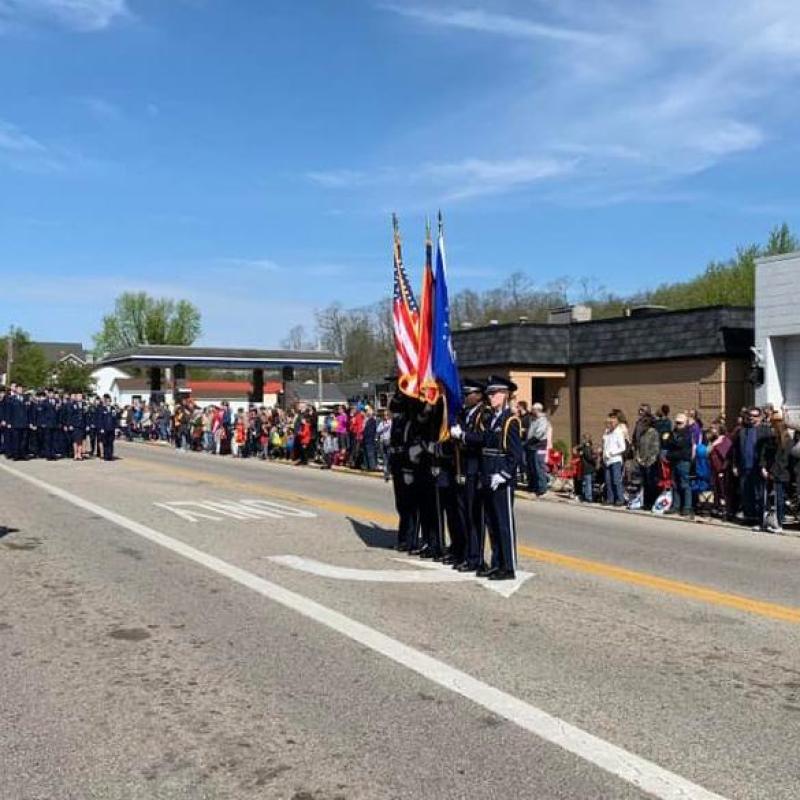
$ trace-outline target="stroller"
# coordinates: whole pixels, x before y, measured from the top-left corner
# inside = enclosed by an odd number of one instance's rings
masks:
[[[652,513],[659,514],[664,514],[672,508],[673,502],[673,486],[671,466],[666,459],[661,458],[659,462],[660,477],[657,486],[661,490],[652,508]]]
[[[582,463],[579,456],[574,456],[567,462],[562,454],[554,449],[552,456],[548,458],[549,488],[556,492],[565,493],[570,497],[574,497],[576,484],[582,477]]]

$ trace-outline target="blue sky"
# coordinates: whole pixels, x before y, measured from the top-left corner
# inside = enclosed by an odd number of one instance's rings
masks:
[[[490,288],[514,271],[527,271],[539,285],[562,276],[585,277],[623,293],[696,274],[711,258],[723,258],[784,220],[799,229],[800,4],[793,0],[662,0],[392,1],[338,0],[0,0],[0,326],[19,323],[38,339],[89,340],[117,293],[128,288],[194,300],[202,310],[205,344],[276,345],[293,324],[313,325],[313,310],[336,300],[353,307],[377,300],[391,292],[390,212],[399,212],[411,276],[418,281],[424,217],[442,207],[446,221],[451,288]]]

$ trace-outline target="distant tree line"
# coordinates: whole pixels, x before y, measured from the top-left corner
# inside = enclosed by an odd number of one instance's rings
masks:
[[[766,244],[740,247],[732,258],[725,261],[711,261],[701,275],[687,281],[662,284],[651,290],[629,295],[616,294],[593,279],[573,280],[562,276],[539,287],[528,273],[514,272],[498,287],[481,292],[467,289],[450,296],[451,324],[455,331],[467,324],[482,326],[495,320],[499,323],[519,321],[522,317],[531,322],[546,322],[549,310],[573,302],[584,303],[592,308],[593,318],[599,319],[622,315],[626,308],[638,305],[661,305],[675,310],[714,305],[753,306],[755,290],[755,258],[781,254],[800,249],[800,242],[785,223],[770,231]],[[387,298],[371,305],[346,310],[338,301],[316,312],[314,335],[309,335],[301,325],[293,327],[281,344],[290,349],[315,349],[319,346],[342,355],[344,360],[341,378],[346,379],[385,375],[394,369],[394,347],[392,329],[391,300]]]

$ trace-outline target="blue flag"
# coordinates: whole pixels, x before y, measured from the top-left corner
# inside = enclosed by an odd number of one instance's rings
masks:
[[[445,252],[442,221],[440,214],[434,283],[434,291],[432,337],[432,372],[444,392],[445,398],[445,417],[443,422],[441,439],[445,439],[450,425],[455,424],[456,419],[463,406],[461,384],[451,336],[449,303],[446,276]]]

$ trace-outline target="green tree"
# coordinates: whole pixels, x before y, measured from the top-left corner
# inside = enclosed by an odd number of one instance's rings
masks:
[[[103,317],[101,331],[94,336],[95,352],[98,356],[111,352],[144,344],[158,344],[191,345],[201,333],[201,312],[191,303],[185,300],[175,300],[167,298],[154,298],[143,292],[125,292],[116,299],[114,312]]]
[[[64,391],[69,393],[80,392],[85,394],[93,391],[95,381],[91,374],[93,369],[91,364],[82,365],[68,360],[57,363],[54,370],[54,384]]]
[[[28,342],[15,349],[9,380],[30,388],[39,388],[45,386],[49,381],[52,374],[52,366],[48,361],[42,348],[35,344]]]
[[[37,345],[31,342],[29,334],[19,327],[12,327],[7,336],[0,340],[0,370],[6,371],[9,339],[11,344],[12,363],[8,383],[15,382],[31,388],[38,388],[48,383],[52,371],[43,350]]]
[[[800,250],[800,241],[791,232],[787,223],[783,222],[780,226],[776,226],[770,233],[766,247],[764,250],[764,255],[768,256],[784,254]]]

